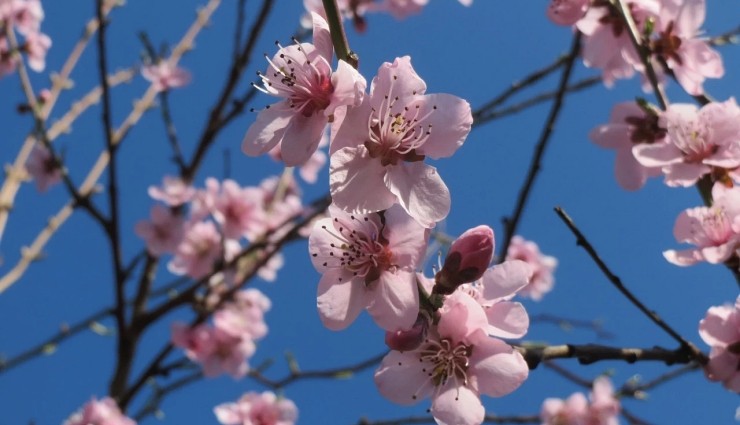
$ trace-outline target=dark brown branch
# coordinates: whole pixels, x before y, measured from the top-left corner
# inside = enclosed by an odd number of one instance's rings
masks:
[[[171,113],[169,99],[169,91],[165,90],[160,93],[159,95],[161,106],[162,117],[165,127],[168,140],[173,152],[173,159],[178,167],[181,175],[185,172],[187,166],[183,155],[176,129]]]
[[[275,0],[264,0],[258,15],[250,30],[250,36],[239,56],[233,61],[225,85],[222,89],[216,105],[212,108],[205,128],[199,140],[193,157],[182,176],[185,181],[191,181],[194,177],[209,148],[215,141],[216,137],[228,122],[223,119],[224,110],[228,105],[236,88],[244,72],[250,61],[256,43],[264,27]]]
[[[612,272],[600,257],[594,248],[577,227],[572,220],[562,208],[558,207],[554,209],[561,219],[576,237],[576,244],[584,248],[594,262],[611,283],[634,305],[646,316],[676,341],[680,344],[680,351],[689,359],[694,359],[704,364],[707,360],[706,356],[692,343],[685,339],[659,317],[657,313],[648,309],[640,300],[625,287],[620,278]]]
[[[579,54],[581,46],[581,33],[577,32],[573,38],[572,44],[560,81],[557,94],[555,98],[535,149],[530,165],[526,180],[521,188],[513,214],[503,220],[504,228],[504,235],[501,250],[498,257],[500,262],[505,260],[511,240],[515,234],[529,197],[532,188],[541,168],[541,162],[563,104],[567,87],[571,76],[574,64]]]
[[[516,348],[524,357],[531,370],[535,369],[542,361],[563,358],[572,358],[577,359],[579,363],[585,365],[607,360],[620,360],[629,363],[634,363],[640,361],[659,361],[667,365],[680,364],[687,364],[695,360],[694,354],[683,349],[669,350],[661,347],[645,348],[629,348],[613,347],[594,344],[577,345],[567,344],[554,346],[521,346]]]
[[[733,29],[714,37],[710,38],[708,42],[712,46],[719,46],[727,44],[738,44],[738,35],[740,35],[740,25],[739,25]]]

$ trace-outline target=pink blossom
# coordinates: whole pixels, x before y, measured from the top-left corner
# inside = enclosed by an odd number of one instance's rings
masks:
[[[662,167],[667,185],[688,187],[694,185],[698,179],[712,171],[714,167],[731,170],[740,166],[740,109],[733,98],[723,103],[713,102],[698,109],[693,104],[671,104],[661,117],[660,126],[667,129],[667,139],[659,143],[638,145],[632,149],[636,159],[645,167]]]
[[[292,425],[297,421],[298,413],[297,407],[291,400],[284,398],[278,398],[274,393],[267,391],[260,394],[255,392],[245,393],[236,403],[226,403],[219,405],[214,408],[214,412],[219,422],[225,425]]]
[[[333,137],[330,149],[330,188],[333,201],[340,209],[357,214],[366,214],[387,209],[397,203],[423,226],[430,227],[447,216],[451,203],[448,189],[434,167],[422,162],[426,156],[436,159],[451,156],[463,143],[472,125],[470,105],[460,98],[446,94],[425,95],[426,85],[412,68],[410,58],[406,56],[382,65],[373,81],[370,94],[360,106],[349,109],[341,124],[335,123],[332,129]]]
[[[700,320],[699,333],[701,337],[711,348],[709,362],[705,367],[705,373],[710,380],[723,382],[724,387],[733,392],[740,393],[740,296],[735,301],[734,306],[728,305],[710,307],[704,319]]]
[[[10,53],[10,49],[8,41],[3,34],[0,34],[0,77],[4,76],[13,72],[14,72],[18,64],[17,55]]]
[[[25,37],[40,31],[41,22],[44,18],[44,12],[40,0],[9,0],[0,5],[0,21],[8,19],[11,22],[17,31]]]
[[[558,25],[569,26],[574,24],[585,15],[592,0],[551,0],[547,10],[547,17],[553,22]]]
[[[587,424],[610,425],[618,425],[618,421],[617,417],[621,409],[620,403],[618,399],[614,397],[614,389],[609,379],[605,376],[601,376],[594,380],[590,397],[590,402]]]
[[[83,406],[83,408],[69,417],[62,425],[136,425],[136,421],[125,416],[118,407],[115,400],[109,397],[106,397],[100,400],[93,398]]]
[[[608,377],[601,376],[594,380],[590,397],[590,403],[582,393],[574,393],[566,400],[551,398],[546,399],[543,404],[540,415],[544,425],[619,425],[617,417],[621,409],[620,403],[614,396],[614,389]]]
[[[187,230],[183,239],[176,249],[175,256],[168,265],[168,269],[173,273],[178,274],[186,274],[194,278],[200,278],[210,273],[213,269],[215,262],[223,257],[222,242],[222,238],[215,226],[212,222],[196,222]]]
[[[46,53],[52,44],[51,38],[41,32],[35,32],[27,34],[26,39],[25,50],[28,56],[29,67],[36,72],[40,72],[44,70]]]
[[[616,79],[623,79],[632,77],[636,69],[641,71],[643,67],[639,57],[632,43],[627,30],[619,13],[610,2],[599,2],[591,5],[583,18],[576,23],[576,28],[584,34],[582,53],[585,66],[601,69],[604,82],[608,87],[612,87]],[[658,16],[661,4],[660,0],[632,0],[627,4],[639,31],[643,31],[645,22]]]
[[[493,255],[494,243],[493,231],[489,226],[480,225],[465,232],[451,244],[442,268],[435,276],[436,284],[434,288],[434,293],[445,294],[452,293],[459,285],[480,279],[490,263]]]
[[[172,207],[177,207],[191,200],[195,193],[195,189],[190,185],[184,182],[178,177],[165,176],[163,179],[163,184],[161,188],[154,186],[150,186],[148,189],[149,196],[156,200],[159,200]]]
[[[159,205],[154,205],[151,209],[151,221],[140,221],[135,226],[135,233],[145,241],[148,250],[151,255],[159,256],[165,253],[172,253],[182,241],[184,228],[184,220],[180,214],[174,212],[169,208]]]
[[[303,206],[301,200],[301,193],[295,179],[292,175],[285,175],[280,177],[275,176],[264,179],[260,184],[260,189],[263,197],[262,201],[264,208],[265,220],[263,224],[263,231],[273,231],[284,225],[286,221],[294,217],[303,211]],[[280,235],[273,235],[276,237],[282,236]]]
[[[469,425],[479,424],[484,420],[485,411],[480,399],[481,393],[493,397],[503,396],[517,389],[528,376],[528,367],[520,353],[499,339],[488,337],[484,329],[488,323],[484,310],[474,299],[464,292],[457,291],[448,297],[439,312],[440,316],[437,326],[429,330],[426,340],[415,350],[402,352],[392,351],[385,357],[375,375],[375,382],[381,394],[393,402],[404,405],[411,405],[426,397],[431,397],[432,403],[430,411],[439,424]]]
[[[235,293],[233,301],[227,303],[214,314],[214,326],[236,336],[243,336],[255,340],[263,338],[267,333],[268,329],[264,319],[264,315],[271,307],[271,301],[261,291],[251,288]]]
[[[553,273],[558,263],[557,258],[541,253],[536,243],[527,240],[517,235],[512,238],[506,257],[507,260],[522,260],[532,268],[533,272],[530,282],[518,292],[519,295],[537,301],[541,300],[543,295],[552,290],[554,279]]]
[[[541,410],[540,415],[542,421],[542,425],[580,425],[584,424],[584,420],[588,413],[588,401],[584,395],[579,392],[571,395],[568,399],[564,400],[556,398],[548,398],[544,400]]]
[[[661,142],[665,139],[666,130],[658,125],[658,112],[648,112],[633,102],[624,102],[614,106],[611,113],[609,123],[598,127],[590,132],[589,137],[592,141],[603,148],[616,150],[615,171],[615,176],[618,183],[624,190],[638,190],[644,185],[648,177],[660,175],[660,167],[646,167],[639,163],[633,153],[633,147],[642,144],[651,144]]]
[[[691,244],[697,247],[679,251],[669,250],[664,252],[664,256],[669,262],[681,266],[692,265],[700,261],[706,261],[713,264],[722,263],[732,256],[740,241],[740,196],[740,187],[727,188],[718,182],[712,189],[713,203],[712,207],[697,207],[688,209],[681,213],[677,219],[674,228],[674,236],[678,242]]]
[[[172,328],[172,344],[185,350],[186,356],[191,360],[202,365],[204,376],[211,377],[226,373],[235,378],[240,378],[246,375],[249,369],[246,360],[254,354],[255,346],[252,340],[242,335],[235,335],[224,329],[203,324],[192,327],[182,323],[173,323]]]
[[[390,13],[395,18],[400,20],[414,14],[418,14],[422,9],[422,8],[428,4],[429,0],[384,0],[380,3],[375,5],[371,10],[378,11],[384,11]]]
[[[333,51],[328,25],[322,17],[313,13],[314,44],[302,43],[280,48],[278,52],[269,62],[270,66],[264,74],[260,74],[264,85],[263,92],[285,99],[261,111],[245,136],[241,149],[248,155],[255,156],[268,152],[280,143],[282,157],[287,166],[301,165],[306,162],[316,150],[327,123],[333,121],[335,112],[340,108],[359,104],[362,100],[366,83],[363,77],[347,63],[340,59],[337,71],[332,73],[331,66]]]
[[[35,181],[37,189],[41,192],[46,192],[52,186],[58,183],[62,180],[62,170],[57,162],[53,157],[50,151],[38,142],[33,148],[25,166],[26,170]]]
[[[654,33],[658,35],[652,42],[651,47],[657,56],[664,61],[671,70],[682,87],[691,95],[699,95],[703,93],[703,81],[707,78],[720,78],[725,74],[722,59],[718,52],[709,45],[706,39],[700,39],[701,32],[700,28],[705,18],[706,0],[663,0],[658,22],[658,27]]]
[[[167,61],[159,61],[159,63],[145,66],[141,69],[142,76],[151,83],[156,91],[164,91],[185,86],[190,82],[192,77],[189,72],[179,67],[175,67]]]
[[[299,174],[304,181],[312,184],[316,182],[318,174],[327,162],[327,154],[321,149],[329,145],[329,137],[328,132],[325,131],[322,136],[317,149],[305,163],[298,168]],[[282,161],[281,145],[279,144],[269,151],[270,156],[277,161]]]
[[[529,284],[532,277],[532,267],[523,261],[515,260],[509,260],[488,269],[479,281],[468,285],[463,285],[461,289],[473,297],[484,309],[488,324],[484,329],[488,335],[501,338],[521,338],[527,333],[529,325],[529,316],[521,303],[510,301],[517,293]]]
[[[220,186],[220,192],[214,200],[213,209],[213,215],[225,237],[235,239],[244,236],[253,241],[262,232],[264,219],[262,200],[262,191],[255,187],[241,188],[234,180],[226,179]]]
[[[322,275],[318,288],[317,303],[320,317],[325,326],[333,330],[343,329],[353,322],[364,307],[381,328],[392,331],[412,327],[417,317],[419,302],[415,273],[423,258],[428,232],[397,206],[384,212],[384,222],[379,214],[353,215],[344,212],[332,205],[329,209],[330,217],[317,222],[309,238],[309,248],[314,266]]]

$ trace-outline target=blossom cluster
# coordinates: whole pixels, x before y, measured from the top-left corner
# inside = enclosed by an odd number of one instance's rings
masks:
[[[238,401],[231,403],[226,403],[219,405],[214,408],[214,412],[219,422],[224,425],[292,425],[297,422],[298,412],[297,408],[291,400],[277,396],[271,392],[267,391],[262,393],[251,392],[245,393]]]
[[[619,400],[614,397],[614,391],[610,380],[606,377],[602,376],[593,381],[589,402],[583,393],[575,393],[565,400],[554,398],[548,398],[543,403],[540,415],[543,425],[618,425],[617,417],[621,409]]]
[[[701,29],[706,13],[706,0],[632,0],[625,3],[634,21],[638,35],[645,38],[643,42],[650,48],[650,63],[661,81],[665,81],[665,75],[672,75],[690,95],[699,95],[703,93],[703,81],[708,78],[721,78],[724,74],[722,58],[701,35]],[[604,83],[611,87],[617,79],[631,78],[636,72],[643,74],[647,71],[631,39],[628,26],[614,2],[603,0],[551,0],[546,15],[558,25],[572,26],[584,35],[582,55],[586,66],[600,69]]]
[[[699,263],[723,264],[737,271],[740,264],[740,174],[740,108],[734,98],[718,102],[704,95],[703,84],[706,78],[721,78],[724,73],[722,57],[700,33],[706,12],[706,0],[634,0],[625,3],[596,0],[551,0],[547,16],[558,25],[572,26],[584,36],[582,55],[587,66],[601,69],[604,82],[610,86],[618,79],[632,77],[636,71],[645,76],[648,65],[656,71],[658,80],[644,85],[663,84],[668,76],[674,78],[687,94],[694,96],[701,105],[668,102],[660,95],[661,109],[640,100],[614,105],[609,122],[596,128],[588,136],[598,145],[616,151],[615,174],[618,184],[626,190],[639,190],[649,178],[662,175],[668,187],[699,187],[706,205],[685,209],[676,219],[673,231],[677,241],[693,246],[679,250],[665,250],[664,257],[673,264],[685,267]],[[709,379],[723,382],[729,390],[740,393],[740,377],[737,373],[739,333],[736,306],[710,307],[700,326],[700,336],[713,348],[705,371]],[[563,415],[567,416],[584,405],[580,398],[556,404]],[[639,55],[635,44],[641,44],[645,51]],[[634,23],[637,34],[629,34]]]
[[[100,400],[93,398],[87,403],[77,412],[71,415],[62,425],[136,425],[136,421],[124,415],[119,408],[115,401],[111,397],[106,397]]]
[[[22,42],[18,42],[17,49],[21,52],[26,54],[28,65],[32,70],[39,72],[44,71],[46,54],[52,43],[50,37],[40,31],[41,22],[44,18],[44,13],[40,0],[0,0],[0,77],[11,73],[16,69],[18,57],[15,53],[11,51],[12,43],[8,38],[6,29],[9,25],[14,31],[23,36]]]
[[[249,370],[246,360],[254,354],[256,348],[255,341],[264,337],[267,333],[267,327],[264,321],[264,313],[270,309],[271,301],[257,289],[251,288],[234,293],[233,301],[225,302],[214,314],[213,325],[203,324],[192,326],[177,322],[172,325],[172,342],[176,346],[184,349],[187,357],[202,366],[204,376],[211,377],[226,373],[235,378],[242,378]]]
[[[197,189],[178,178],[165,177],[161,187],[151,186],[148,193],[153,199],[163,202],[152,207],[150,220],[143,220],[136,224],[135,231],[146,243],[149,253],[154,256],[169,254],[173,256],[167,267],[173,274],[186,275],[198,280],[211,275],[221,263],[232,261],[241,250],[243,241],[254,241],[264,236],[275,237],[274,233],[285,221],[301,212],[303,208],[298,187],[292,177],[288,175],[282,179],[277,177],[268,178],[258,186],[243,187],[229,178],[221,182],[213,178],[206,179],[205,188]],[[282,266],[282,258],[276,254],[258,273],[264,280],[274,280],[276,271]],[[282,185],[280,197],[275,195]]]

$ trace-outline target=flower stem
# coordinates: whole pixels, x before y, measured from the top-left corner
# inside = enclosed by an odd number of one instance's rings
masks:
[[[356,69],[357,69],[359,61],[357,54],[350,49],[349,46],[344,29],[336,0],[322,0],[331,34],[332,41],[337,58],[348,63]]]

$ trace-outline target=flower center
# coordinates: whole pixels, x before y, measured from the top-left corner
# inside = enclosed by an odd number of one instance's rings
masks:
[[[700,163],[705,159],[715,154],[720,147],[708,141],[711,139],[711,129],[705,124],[701,123],[696,120],[689,120],[676,123],[669,129],[671,138],[677,147],[684,155],[684,161],[687,163]]]
[[[707,209],[706,213],[701,218],[701,222],[702,230],[709,242],[711,247],[721,245],[727,242],[733,234],[732,227],[727,215],[722,207],[714,207]]]
[[[365,284],[370,284],[378,279],[383,271],[395,269],[393,254],[388,246],[388,242],[382,235],[382,230],[378,228],[375,222],[364,216],[362,221],[353,215],[348,223],[338,218],[334,218],[333,228],[322,225],[322,229],[329,233],[335,241],[330,244],[331,250],[328,254],[331,259],[340,262],[333,267],[340,267],[352,272],[354,276],[365,277]],[[361,226],[363,223],[372,229],[369,234],[363,231]],[[328,260],[323,266],[329,266]],[[313,253],[314,258],[319,253]]]
[[[425,345],[420,351],[420,361],[431,363],[431,370],[423,369],[428,375],[434,385],[439,387],[445,385],[450,378],[454,379],[462,383],[462,385],[467,385],[468,381],[467,376],[467,371],[469,364],[469,357],[472,353],[473,346],[468,346],[462,343],[455,344],[449,339],[444,338],[439,341],[428,340]]]
[[[279,60],[273,61],[266,57],[272,69],[272,74],[268,76],[258,72],[258,76],[262,79],[265,89],[253,86],[268,94],[275,94],[275,90],[279,96],[287,97],[290,108],[294,108],[304,116],[309,117],[326,108],[330,105],[334,88],[331,82],[331,70],[328,63],[320,56],[311,61],[303,46],[298,44],[294,51],[284,48],[278,44],[282,51],[279,56]],[[297,58],[292,55],[298,53],[304,57]]]
[[[383,166],[396,165],[399,160],[410,162],[422,161],[425,157],[416,152],[428,139],[432,131],[432,124],[423,124],[437,108],[435,104],[430,111],[422,115],[421,104],[417,103],[420,98],[412,96],[401,97],[393,95],[393,82],[397,80],[397,76],[393,76],[388,93],[384,97],[378,109],[373,108],[368,120],[368,130],[369,138],[364,144],[372,158],[378,158]]]

